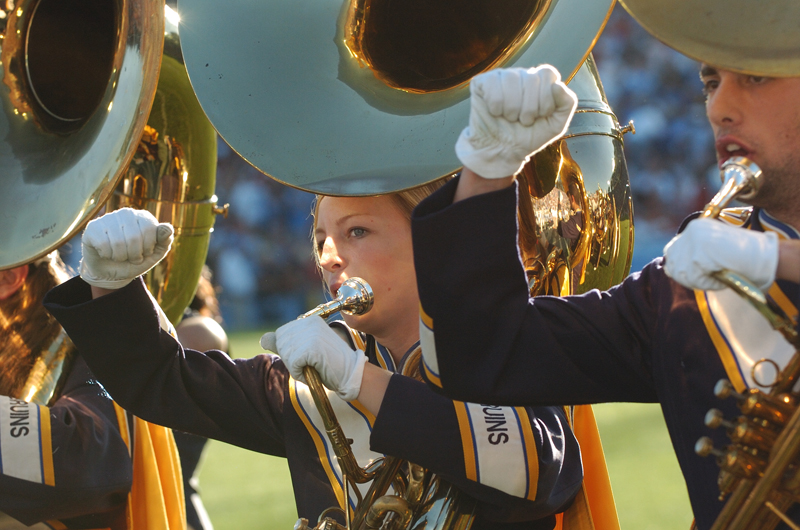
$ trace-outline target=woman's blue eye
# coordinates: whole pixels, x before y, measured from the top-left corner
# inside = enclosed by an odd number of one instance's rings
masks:
[[[350,231],[351,236],[356,237],[361,237],[367,233],[366,229],[357,227],[356,228],[352,228]]]

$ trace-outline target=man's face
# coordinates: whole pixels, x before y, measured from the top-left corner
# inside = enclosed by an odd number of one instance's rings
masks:
[[[700,73],[707,99],[706,103],[707,115],[714,133],[717,158],[720,165],[726,160],[734,156],[746,156],[760,166],[764,172],[765,185],[754,203],[769,209],[782,209],[775,201],[785,202],[795,194],[785,187],[796,188],[800,195],[800,109],[800,78],[774,78],[746,75],[703,65]]]

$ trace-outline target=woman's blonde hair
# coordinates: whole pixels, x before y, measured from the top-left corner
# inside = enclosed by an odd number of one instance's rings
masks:
[[[402,191],[389,194],[386,195],[404,216],[410,222],[412,212],[415,207],[427,197],[440,188],[454,176],[452,174],[429,183]],[[321,270],[321,266],[319,261],[318,244],[316,237],[316,231],[318,214],[320,202],[327,196],[324,195],[316,195],[312,211],[313,222],[311,232],[312,248],[315,261],[317,268]]]

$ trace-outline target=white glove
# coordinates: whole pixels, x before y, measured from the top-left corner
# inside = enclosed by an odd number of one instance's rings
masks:
[[[779,256],[777,235],[773,233],[765,233],[737,228],[716,220],[701,218],[691,221],[684,231],[672,239],[664,249],[666,275],[688,288],[704,290],[719,290],[726,286],[715,279],[710,274],[723,269],[727,269],[742,275],[764,290],[769,288],[775,279]]]
[[[537,68],[526,69],[520,68],[496,69],[475,76],[470,82],[471,106],[469,126],[463,130],[456,144],[456,153],[462,164],[484,178],[501,178],[516,174],[529,155],[538,151],[564,134],[568,126],[577,104],[577,97],[561,80],[558,71],[550,65],[544,65]]]
[[[155,266],[169,252],[173,239],[174,228],[168,223],[159,223],[149,211],[124,208],[107,214],[90,222],[84,231],[82,238],[82,258],[80,266],[80,275],[89,285],[109,289],[120,289]]]
[[[281,357],[292,377],[298,381],[305,382],[302,369],[307,365],[316,368],[324,385],[346,401],[356,400],[360,391],[364,368],[367,358],[363,351],[351,349],[348,344],[319,317],[314,316],[293,321],[282,326],[274,333],[266,333],[261,340],[261,344],[264,349],[272,351]]]

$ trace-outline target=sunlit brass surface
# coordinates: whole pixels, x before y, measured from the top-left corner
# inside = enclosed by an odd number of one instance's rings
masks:
[[[762,0],[755,3],[749,0],[620,0],[620,2],[641,25],[662,42],[682,53],[697,60],[717,67],[754,75],[775,77],[800,76],[800,34],[797,22],[800,18],[800,3],[795,0]]]
[[[98,210],[112,191],[121,172],[133,156],[153,100],[163,44],[163,3],[155,0],[8,0],[0,5],[0,269],[22,265],[48,253],[77,232]]]
[[[222,137],[245,159],[272,178],[291,186],[328,195],[372,195],[406,189],[455,172],[460,165],[452,148],[469,115],[467,78],[491,66],[533,66],[544,63],[554,64],[568,80],[585,59],[609,16],[614,0],[574,0],[431,2],[420,0],[277,0],[273,1],[231,0],[223,6],[210,0],[181,0],[181,40],[188,73],[203,108]]]
[[[210,235],[213,229],[218,199],[214,194],[216,174],[216,133],[200,107],[190,85],[182,59],[175,11],[166,6],[164,52],[153,107],[135,154],[108,203],[107,211],[127,206],[151,211],[161,222],[169,222],[175,227],[175,240],[168,256],[144,276],[145,282],[171,322],[176,325],[193,297],[207,253]]]
[[[62,329],[55,341],[51,344],[49,348],[38,357],[22,388],[19,398],[43,406],[48,404],[54,396],[65,369],[69,369],[72,359],[76,351],[74,346],[64,330]]]
[[[789,521],[786,511],[794,503],[800,501],[800,477],[797,472],[797,459],[800,454],[800,408],[796,404],[799,397],[794,388],[800,374],[800,352],[796,352],[784,368],[779,371],[769,393],[750,388],[745,394],[736,393],[729,381],[720,381],[715,388],[715,393],[719,398],[735,397],[743,416],[733,425],[720,419],[711,423],[728,427],[731,444],[724,450],[715,449],[708,438],[700,438],[695,451],[702,456],[714,454],[721,469],[718,481],[722,498],[729,497],[711,530],[772,530],[783,521]],[[757,194],[762,174],[759,167],[744,157],[735,157],[726,162],[721,169],[722,188],[703,211],[702,216],[714,219],[734,199],[751,199]],[[713,276],[746,299],[797,349],[798,335],[791,320],[749,280],[729,271],[721,271]]]
[[[594,288],[607,289],[623,280],[630,270],[634,236],[632,204],[627,170],[623,150],[622,130],[606,99],[593,59],[590,55],[569,84],[579,97],[578,108],[565,137],[533,156],[520,175],[521,199],[520,208],[526,208],[522,198],[528,196],[535,227],[536,238],[521,242],[532,295],[562,295],[582,293]],[[521,212],[523,224],[526,216]]]
[[[387,530],[469,530],[474,519],[474,504],[457,489],[415,464],[390,456],[375,460],[364,468],[360,467],[334,412],[318,374],[312,366],[305,366],[303,373],[323,422],[343,475],[346,507],[351,490],[356,494],[358,502],[352,516],[349,510],[345,514],[346,524],[342,525],[325,514],[332,512],[345,512],[336,506],[322,513],[316,525],[311,528],[307,519],[299,519],[295,525],[295,530],[355,530],[383,528]],[[361,278],[348,278],[337,294],[337,298],[313,309],[297,318],[316,316],[325,318],[337,312],[359,315],[368,312],[372,307],[374,299],[371,287]],[[363,498],[354,484],[372,480],[370,487]],[[387,495],[388,488],[394,485],[396,495]],[[394,514],[390,521],[385,518],[390,514]]]
[[[0,386],[3,395],[39,405],[47,405],[58,397],[76,356],[76,349],[64,330],[53,318],[48,316],[42,304],[42,299],[47,289],[66,281],[69,277],[59,264],[55,264],[55,252],[44,258],[24,267],[28,268],[28,275],[20,287],[9,297],[0,301]]]

